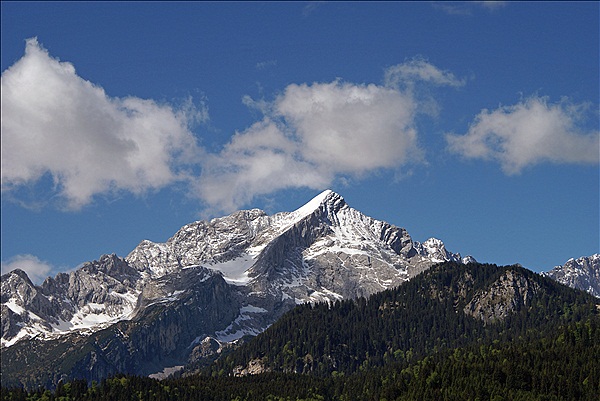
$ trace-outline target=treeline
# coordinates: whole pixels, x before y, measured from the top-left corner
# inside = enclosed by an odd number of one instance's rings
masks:
[[[210,377],[199,375],[177,379],[159,380],[129,376],[117,376],[88,386],[84,380],[60,384],[56,391],[43,390],[28,392],[18,389],[2,389],[2,400],[58,400],[62,401],[109,400],[249,400],[434,400],[598,400],[600,396],[600,327],[596,318],[561,327],[552,338],[541,338],[533,341],[495,342],[491,344],[443,350],[411,363],[394,363],[348,375],[337,374],[326,377],[305,374],[271,373],[241,377]]]

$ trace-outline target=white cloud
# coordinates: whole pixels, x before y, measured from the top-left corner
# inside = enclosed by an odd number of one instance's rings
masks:
[[[432,84],[444,86],[459,87],[464,85],[466,81],[457,79],[451,72],[441,70],[428,62],[424,58],[417,57],[404,63],[393,66],[387,69],[385,75],[385,80],[386,86],[392,87],[396,87],[400,84],[412,86],[416,82],[426,82]]]
[[[411,96],[398,90],[376,85],[359,85],[336,81],[329,83],[290,85],[272,102],[256,102],[246,98],[244,103],[265,113],[263,121],[256,123],[248,129],[235,135],[219,154],[212,155],[204,160],[201,177],[197,183],[198,196],[214,208],[224,211],[233,211],[258,196],[293,187],[320,189],[330,186],[335,179],[340,179],[347,175],[357,177],[384,168],[398,168],[406,163],[422,160],[422,152],[418,145],[414,118],[417,113],[415,101]]]
[[[412,96],[397,90],[372,84],[362,85],[336,82],[329,83],[317,83],[310,85],[289,85],[284,92],[275,102],[275,113],[283,118],[287,125],[295,134],[303,159],[316,165],[323,171],[339,174],[360,174],[381,168],[392,168],[420,158],[421,152],[417,144],[417,135],[414,118],[417,113],[417,106]]]
[[[309,1],[307,5],[303,8],[303,12],[302,13],[304,17],[307,17],[324,4],[326,4],[322,1]]]
[[[2,74],[2,190],[6,191],[21,185],[35,183],[45,174],[51,174],[60,196],[67,202],[67,208],[78,209],[91,201],[94,195],[116,190],[123,190],[139,194],[171,184],[185,176],[183,168],[198,151],[195,139],[189,129],[190,125],[206,120],[208,116],[206,108],[195,106],[190,99],[178,108],[134,97],[122,98],[111,98],[99,87],[79,77],[72,64],[52,58],[35,38],[27,40],[25,55]]]
[[[515,174],[521,172],[525,167],[543,162],[564,163],[598,163],[600,156],[600,135],[597,130],[586,132],[577,126],[582,118],[582,110],[586,107],[569,104],[565,101],[555,104],[549,104],[547,98],[534,96],[515,105],[501,107],[493,111],[483,110],[476,118],[465,135],[448,134],[446,138],[450,150],[469,158],[498,161],[506,174]]]
[[[246,96],[243,103],[263,113],[265,118],[244,131],[237,133],[221,152],[204,158],[201,176],[195,186],[198,196],[208,204],[223,211],[235,210],[256,196],[268,194],[281,189],[296,187],[322,189],[331,185],[334,180],[343,180],[349,177],[359,178],[381,169],[397,169],[408,164],[423,162],[424,153],[419,144],[415,118],[421,113],[429,112],[433,101],[421,102],[416,99],[413,84],[418,81],[439,85],[459,86],[463,84],[450,73],[440,70],[420,58],[392,67],[387,71],[385,85],[345,83],[338,80],[329,83],[291,84],[271,102],[253,100]]]
[[[34,284],[40,284],[48,276],[52,269],[52,267],[49,263],[42,261],[35,256],[27,254],[22,255],[17,255],[5,262],[1,262],[1,274],[3,275],[13,270],[18,269],[24,270]]]
[[[424,153],[420,147],[416,121],[417,115],[430,113],[436,101],[419,99],[415,84],[420,81],[430,85],[461,86],[463,82],[420,58],[388,68],[384,85],[347,83],[340,80],[327,83],[290,84],[272,101],[243,98],[243,103],[261,113],[263,118],[247,129],[239,132],[217,153],[209,153],[197,145],[189,126],[209,118],[205,106],[195,107],[191,99],[178,107],[133,97],[123,98],[109,97],[103,89],[79,77],[71,64],[55,59],[33,39],[28,39],[25,56],[2,74],[2,190],[6,191],[34,185],[45,177],[52,177],[57,193],[70,209],[78,209],[92,201],[95,195],[123,191],[139,194],[180,182],[188,183],[192,193],[214,211],[232,211],[252,201],[254,197],[268,194],[281,189],[300,187],[323,189],[336,180],[359,178],[381,169],[398,170],[407,164],[422,162]]]

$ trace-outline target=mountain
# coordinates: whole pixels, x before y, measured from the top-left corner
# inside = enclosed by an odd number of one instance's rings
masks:
[[[62,381],[53,393],[3,389],[3,399],[110,399],[129,400],[150,399],[173,400],[391,400],[464,400],[468,399],[497,400],[597,400],[600,387],[600,300],[583,291],[572,289],[521,267],[445,262],[436,265],[397,287],[377,293],[367,298],[301,305],[288,312],[265,331],[231,352],[226,353],[200,373],[161,380],[121,374],[88,386],[86,380]],[[103,347],[110,347],[110,343],[99,341]]]
[[[213,358],[231,342],[261,333],[286,312],[299,304],[364,297],[400,285],[438,262],[474,262],[473,258],[449,252],[440,240],[430,239],[422,243],[413,240],[405,229],[371,218],[350,207],[340,195],[330,191],[325,191],[297,210],[269,215],[258,209],[240,211],[224,217],[191,223],[183,227],[164,244],[143,240],[125,259],[114,255],[105,255],[75,271],[47,278],[41,286],[34,286],[23,271],[15,270],[2,277],[2,383],[52,386],[62,379],[79,377],[96,381],[119,372],[147,375],[170,372],[198,359]]]
[[[586,291],[595,296],[600,298],[600,254],[595,254],[588,257],[581,257],[577,259],[569,259],[564,265],[555,267],[551,270],[543,274],[559,282],[568,286]]]
[[[366,299],[337,301],[333,304],[302,305],[289,312],[264,332],[217,362],[208,372],[240,376],[265,372],[306,373],[324,377],[335,373],[349,375],[395,363],[413,362],[446,350],[468,347],[477,349],[500,344],[525,344],[545,338],[547,343],[569,325],[585,327],[585,321],[597,328],[600,323],[600,300],[585,293],[561,285],[552,280],[518,266],[485,265],[474,263],[468,265],[446,262],[437,265],[398,287],[377,293]],[[598,344],[588,344],[587,352],[600,352]]]

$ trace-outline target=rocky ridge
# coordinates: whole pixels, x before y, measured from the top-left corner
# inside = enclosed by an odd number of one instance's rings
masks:
[[[596,297],[600,297],[600,254],[595,254],[588,257],[573,258],[568,260],[564,265],[555,267],[551,270],[542,274],[552,278],[557,281],[570,287],[580,289],[588,292]]]
[[[141,288],[142,274],[129,266],[127,262],[115,255],[104,255],[97,261],[86,263],[79,269],[70,273],[59,273],[55,278],[49,277],[39,286],[35,286],[23,271],[17,269],[2,277],[1,291],[2,311],[2,347],[10,346],[20,339],[40,336],[52,338],[74,331],[90,332],[98,330],[120,320],[132,317],[137,306]]]

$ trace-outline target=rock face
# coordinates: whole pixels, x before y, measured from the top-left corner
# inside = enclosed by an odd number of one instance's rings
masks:
[[[23,375],[9,373],[35,358],[47,372],[45,385],[54,384],[63,377],[83,377],[93,381],[117,372],[149,375],[217,352],[222,345],[263,331],[284,313],[298,304],[366,296],[403,283],[436,263],[445,261],[468,262],[475,260],[447,251],[442,241],[430,239],[422,243],[413,240],[406,230],[369,217],[350,207],[341,196],[326,190],[297,211],[280,213],[270,216],[258,209],[237,212],[225,217],[191,223],[183,227],[165,243],[141,242],[125,259],[109,254],[69,274],[63,273],[48,279],[40,286],[34,286],[24,272],[16,270],[2,277],[2,385],[13,379],[24,385]],[[69,355],[69,364],[61,363]]]
[[[502,320],[511,314],[530,304],[540,287],[536,282],[512,270],[507,270],[501,277],[484,290],[477,293],[464,308],[464,312],[487,323],[492,323],[498,320]]]
[[[577,259],[569,259],[564,265],[555,267],[551,270],[543,274],[561,283],[569,286],[573,288],[584,290],[597,297],[600,297],[600,254],[595,254],[588,257],[581,257]]]

